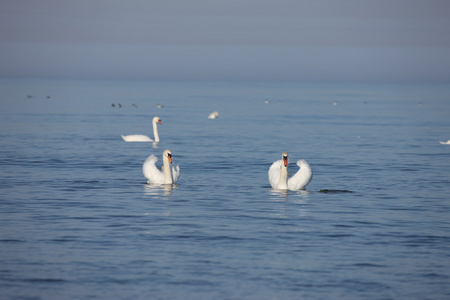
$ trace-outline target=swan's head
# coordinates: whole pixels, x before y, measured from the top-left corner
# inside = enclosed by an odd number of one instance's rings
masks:
[[[288,163],[288,154],[287,152],[283,152],[282,155],[282,159],[285,167],[287,167]]]
[[[171,164],[172,162],[172,154],[171,150],[168,149],[164,151],[163,154],[163,158],[167,158]]]
[[[155,123],[158,123],[162,125],[161,119],[157,116],[156,115],[153,119],[154,124]]]

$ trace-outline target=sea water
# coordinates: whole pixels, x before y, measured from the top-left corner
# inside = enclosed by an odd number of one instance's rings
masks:
[[[274,82],[124,82],[30,81],[2,80],[0,86],[0,292],[2,299],[450,299],[450,146],[438,143],[450,139],[450,87],[446,85],[278,83]],[[268,182],[267,170],[285,151],[290,155],[289,173],[297,172],[296,160],[305,158],[310,164],[315,175],[304,191],[273,191]],[[181,177],[174,186],[149,186],[142,172],[142,163],[151,153],[159,157],[165,149],[172,149],[174,161],[181,167]],[[120,134],[145,134],[153,137],[151,119],[160,116],[160,143],[125,143]],[[213,111],[219,111],[219,119],[206,118]]]

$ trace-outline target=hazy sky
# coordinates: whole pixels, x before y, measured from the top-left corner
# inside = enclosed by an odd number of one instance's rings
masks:
[[[338,0],[230,0],[131,0],[127,1],[117,0],[0,0],[0,77],[29,77],[87,79],[197,79],[242,80],[361,81],[402,81],[450,82],[450,1],[446,0]]]

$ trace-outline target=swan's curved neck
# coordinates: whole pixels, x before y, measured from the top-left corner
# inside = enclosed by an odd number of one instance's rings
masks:
[[[288,189],[287,180],[288,175],[288,171],[287,166],[284,166],[284,164],[282,164],[280,176],[279,181],[277,187],[279,189]]]
[[[159,142],[159,136],[157,126],[157,120],[153,120],[153,130],[155,142]]]
[[[170,163],[169,159],[167,157],[163,157],[163,170],[165,178],[165,184],[173,184],[172,176],[171,172]]]

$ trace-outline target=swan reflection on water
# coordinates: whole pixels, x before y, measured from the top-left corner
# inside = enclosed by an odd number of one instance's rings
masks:
[[[270,200],[280,203],[278,209],[274,211],[274,215],[278,218],[284,219],[293,218],[303,217],[308,215],[307,206],[311,192],[306,190],[293,191],[283,190],[273,190],[273,188],[270,192]],[[298,231],[303,231],[303,228],[297,228]]]
[[[282,202],[286,201],[287,196],[289,195],[294,196],[296,200],[300,199],[307,200],[311,191],[305,190],[298,190],[294,191],[286,190],[280,190],[272,189],[270,190],[271,200],[273,200]],[[297,203],[298,202],[293,200],[293,202]]]
[[[149,184],[145,184],[144,187],[144,195],[149,196],[168,196],[172,194],[174,189],[178,188],[178,185],[174,184],[155,185]]]

